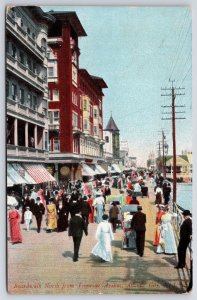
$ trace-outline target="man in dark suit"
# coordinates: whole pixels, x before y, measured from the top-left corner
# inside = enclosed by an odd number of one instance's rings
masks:
[[[136,240],[137,254],[142,257],[144,253],[145,237],[146,225],[145,227],[146,221],[146,216],[142,211],[141,212],[142,208],[141,206],[138,206],[138,212],[135,213],[131,221],[131,228],[135,230],[136,234]]]
[[[36,199],[36,203],[35,203],[33,208],[33,212],[36,218],[37,224],[37,232],[40,233],[41,224],[42,220],[42,214],[43,216],[45,212],[45,208],[43,204],[41,203],[40,198],[41,197],[37,197]]]
[[[91,207],[88,201],[88,197],[86,196],[85,195],[82,199],[81,208],[82,217],[84,220],[87,227],[88,227],[89,221],[88,222],[89,218],[89,214],[91,213]]]
[[[86,236],[88,235],[87,228],[86,224],[81,215],[81,212],[76,212],[74,216],[70,219],[68,235],[71,236],[72,236],[74,244],[74,253],[73,260],[74,262],[78,261],[79,253],[79,249],[83,234],[83,230]]]
[[[178,248],[178,263],[176,267],[174,268],[184,268],[186,263],[186,252],[192,237],[192,223],[191,214],[189,210],[185,210],[182,214],[183,214],[184,220],[180,228],[180,238]]]

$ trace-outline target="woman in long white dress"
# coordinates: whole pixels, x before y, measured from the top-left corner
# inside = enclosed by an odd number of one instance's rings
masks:
[[[160,239],[158,247],[157,245],[156,253],[175,254],[177,253],[177,247],[174,235],[173,228],[171,222],[173,215],[169,213],[169,208],[165,208],[165,213],[161,216],[160,231]]]
[[[102,217],[104,213],[104,209],[105,205],[104,196],[103,198],[102,193],[101,191],[97,191],[96,193],[96,197],[94,201],[94,208],[96,211],[96,222],[98,225],[101,221],[102,223]]]
[[[92,254],[99,257],[105,261],[110,262],[114,261],[113,260],[111,248],[111,241],[115,239],[114,238],[111,225],[108,221],[108,215],[104,214],[102,218],[103,220],[100,224],[99,222],[96,232],[96,238],[98,241],[96,245],[94,247],[91,252]]]

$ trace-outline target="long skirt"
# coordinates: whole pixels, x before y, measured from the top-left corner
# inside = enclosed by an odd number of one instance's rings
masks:
[[[101,258],[106,261],[110,262],[114,261],[113,260],[111,249],[111,243],[110,238],[106,236],[104,239],[104,237],[100,239],[96,245],[94,247],[91,252],[92,254]]]

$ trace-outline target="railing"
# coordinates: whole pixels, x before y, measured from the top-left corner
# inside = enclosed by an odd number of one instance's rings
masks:
[[[19,25],[8,13],[7,15],[6,26],[8,30],[12,32],[20,41],[25,47],[26,47],[35,55],[41,60],[43,61],[44,59],[44,52],[42,48],[38,45],[37,46],[37,41],[31,38],[25,30],[25,29],[20,26]]]
[[[24,65],[21,64],[17,59],[13,57],[8,53],[7,54],[7,69],[18,76],[20,76],[22,79],[31,84],[40,91],[43,92],[45,91],[44,82],[44,80],[34,73]]]
[[[14,100],[10,98],[7,98],[7,108],[8,112],[11,111],[13,111],[19,114],[29,118],[32,120],[40,122],[42,122],[44,126],[46,119],[45,115],[35,110],[28,107],[23,104],[19,103]]]
[[[7,144],[7,153],[8,159],[12,157],[16,157],[18,158],[22,157],[29,158],[33,158],[45,160],[45,150],[36,148],[22,146],[10,145],[12,144]]]

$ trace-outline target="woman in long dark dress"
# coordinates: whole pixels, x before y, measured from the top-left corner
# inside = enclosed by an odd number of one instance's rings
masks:
[[[58,218],[57,223],[57,231],[59,232],[66,231],[68,227],[68,212],[66,206],[61,199],[58,202],[57,206],[56,206]]]

